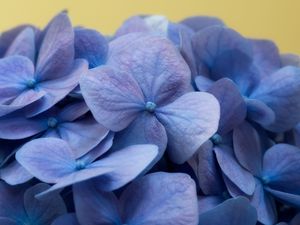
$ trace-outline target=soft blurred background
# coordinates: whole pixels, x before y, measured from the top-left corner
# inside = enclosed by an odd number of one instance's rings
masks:
[[[0,30],[1,32],[21,23],[30,23],[42,27],[57,13],[63,9],[67,9],[74,25],[81,25],[99,30],[105,34],[113,34],[125,19],[133,15],[140,14],[161,14],[166,15],[171,21],[179,21],[186,17],[194,15],[205,15],[216,16],[222,18],[226,24],[235,29],[245,36],[275,40],[282,52],[291,52],[300,54],[300,0],[104,0],[0,0],[1,5],[0,10]]]

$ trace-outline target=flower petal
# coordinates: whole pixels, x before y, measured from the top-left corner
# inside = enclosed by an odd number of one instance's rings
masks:
[[[119,131],[127,127],[136,117],[138,113],[144,106],[143,94],[136,81],[132,78],[130,74],[112,69],[111,67],[103,66],[91,70],[87,75],[82,77],[80,84],[83,96],[93,115],[98,122],[113,131]]]
[[[259,100],[253,99],[247,99],[249,98],[245,99],[247,107],[247,118],[252,121],[256,122],[262,125],[263,126],[267,126],[275,122],[275,114],[273,110],[263,102]]]
[[[146,176],[137,180],[128,186],[122,194],[120,199],[122,206],[122,210],[126,225],[127,224],[153,224],[160,225],[173,224],[175,220],[177,225],[198,225],[198,211],[196,191],[195,183],[188,175],[180,173],[169,173],[159,172],[146,175]]]
[[[156,110],[156,114],[159,120],[164,126],[167,132],[169,149],[168,153],[171,159],[176,163],[183,163],[189,159],[203,143],[209,139],[217,130],[220,116],[220,107],[218,102],[212,95],[207,93],[192,92],[184,95],[172,103]]]
[[[35,62],[35,52],[36,54],[35,47],[35,34],[34,30],[30,27],[27,27],[18,34],[18,35],[11,44],[7,50],[5,54],[5,56],[18,55],[24,56],[28,58],[33,62]]]
[[[300,68],[289,66],[284,67],[271,75],[262,80],[257,88],[253,92],[249,97],[260,100],[273,110],[275,114],[275,122],[265,128],[275,132],[282,132],[290,129],[296,125],[300,120],[300,114],[298,113],[300,110]]]
[[[39,51],[36,68],[36,78],[41,81],[56,79],[70,70],[73,64],[74,56],[74,34],[72,26],[70,21],[66,13],[60,13],[50,22],[45,32]]]
[[[255,187],[255,180],[252,174],[240,166],[234,157],[234,156],[231,149],[230,148],[225,146],[219,147],[216,146],[214,149],[218,163],[226,177],[230,180],[243,192],[248,195],[252,195],[254,191]]]
[[[223,184],[222,179],[213,150],[213,146],[211,142],[209,141],[203,144],[195,154],[189,161],[190,165],[191,164],[198,179],[198,182],[201,189],[205,195],[217,195],[222,193],[223,191]]]
[[[15,221],[11,219],[3,217],[0,217],[0,224],[3,225],[17,225],[19,224]]]
[[[276,206],[274,200],[270,194],[265,191],[263,186],[260,181],[256,180],[256,187],[252,197],[250,197],[250,201],[252,205],[256,208],[258,219],[258,221],[264,224],[274,224],[277,220],[277,215]]]
[[[233,136],[234,152],[237,159],[242,166],[253,174],[258,176],[261,174],[262,168],[262,152],[260,140],[259,136],[257,132],[249,123],[245,121],[245,122],[236,127],[233,132]]]
[[[33,176],[22,166],[16,160],[12,162],[7,166],[5,167],[0,170],[0,178],[4,180],[7,183],[11,185],[16,185],[25,183],[33,178]]]
[[[238,89],[236,85],[229,79],[223,78],[214,83],[208,90],[208,92],[214,95],[218,99],[220,106],[221,112],[218,133],[222,134],[226,134],[238,125],[245,120],[247,110],[245,102]]]
[[[89,111],[89,110],[85,102],[84,101],[80,101],[73,104],[70,104],[63,108],[59,113],[58,117],[59,117],[61,121],[65,121],[70,122],[75,120],[82,116]]]
[[[164,105],[173,101],[177,98],[191,89],[191,73],[188,66],[174,45],[169,40],[157,35],[147,35],[139,33],[132,33],[116,39],[110,43],[109,58],[108,56],[107,64],[121,71],[124,71],[132,75],[139,85],[144,94],[146,101],[154,102],[157,105]],[[145,43],[152,43],[148,46],[145,46]]]
[[[101,34],[95,30],[82,28],[76,28],[75,31],[75,58],[82,58],[86,59],[89,63],[89,67],[92,68],[102,65],[105,63],[108,51],[108,44],[105,37]]]
[[[296,194],[300,194],[300,173],[299,175],[300,165],[299,163],[300,159],[300,149],[294,146],[286,144],[277,144],[267,150],[264,156],[263,165],[263,178],[268,186],[273,189],[285,192],[288,192]]]
[[[43,121],[35,119],[27,119],[18,115],[17,117],[13,115],[12,116],[2,117],[0,120],[0,138],[13,140],[26,138],[32,136],[41,132],[47,129],[47,124],[43,123]]]
[[[199,215],[199,225],[214,225],[218,224],[227,225],[255,225],[257,221],[257,216],[255,208],[251,206],[249,202],[246,198],[242,197],[236,197],[238,198],[229,199],[225,201],[216,207],[204,213]]]
[[[250,42],[232,29],[222,26],[211,26],[200,31],[195,34],[192,41],[199,69],[198,74],[208,74],[208,70],[211,79],[216,80],[224,77],[228,77],[240,85],[247,85],[243,89],[247,89],[250,84],[252,78],[244,75],[248,75],[244,72],[249,69],[252,61],[252,46]]]
[[[49,183],[54,183],[58,182],[61,178],[75,171],[76,165],[75,157],[73,152],[70,148],[65,141],[55,138],[39,138],[41,139],[36,139],[25,144],[16,154],[16,158],[21,165],[30,173],[34,176],[42,181]]]
[[[98,145],[105,137],[109,131],[90,117],[74,122],[64,123],[60,124],[57,129],[61,139],[65,140],[73,150],[76,158],[78,158],[82,156]]]
[[[196,32],[203,29],[211,26],[215,26],[217,25],[222,26],[224,25],[223,21],[218,18],[214,17],[206,16],[192,16],[194,17],[189,17],[181,21],[180,23],[184,24],[192,29]]]
[[[112,170],[103,176],[96,179],[100,186],[101,190],[107,191],[111,191],[119,188],[123,186],[134,179],[144,171],[151,163],[157,157],[158,151],[158,147],[154,145],[146,144],[142,145],[132,145],[120,150],[113,153],[108,156],[93,163],[87,167],[90,169],[99,167],[102,168],[111,168]]]
[[[74,213],[67,213],[69,214],[65,214],[61,216],[54,220],[54,222],[50,225],[67,225],[65,224],[72,225],[80,225],[76,217],[76,214]]]
[[[115,196],[113,192],[105,192],[101,191],[97,185],[91,181],[89,182],[76,184],[73,188],[74,194],[74,200],[77,217],[80,224],[97,224],[101,225],[110,224],[122,224],[121,218],[119,210],[119,206],[117,197]]]
[[[47,184],[43,183],[39,183],[26,190],[25,194],[24,195],[24,207],[29,218],[29,220],[37,224],[51,224],[57,217],[66,213],[67,211],[64,201],[61,196],[57,193],[47,196],[43,198],[39,199],[36,198],[35,195],[51,187]]]
[[[300,204],[300,198],[299,194],[293,194],[277,190],[271,189],[273,188],[266,187],[265,189],[269,194],[278,199],[282,202],[286,204],[291,205],[297,208],[299,208]]]
[[[45,96],[38,101],[24,109],[27,117],[32,117],[36,115],[45,111],[50,108],[70,93],[79,83],[80,76],[84,75],[87,71],[88,67],[87,66],[87,62],[84,60],[78,59],[74,61],[74,65],[71,71],[66,75],[58,78],[42,82],[38,85],[40,90],[46,92]]]

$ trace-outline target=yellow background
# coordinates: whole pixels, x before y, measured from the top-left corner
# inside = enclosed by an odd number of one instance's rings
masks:
[[[300,0],[104,0],[50,0],[46,1],[42,0],[0,0],[0,30],[2,31],[21,23],[31,23],[39,26],[43,26],[58,12],[67,8],[74,25],[82,25],[100,30],[102,33],[111,34],[120,26],[123,20],[132,15],[139,14],[165,14],[170,20],[177,21],[191,15],[206,15],[217,16],[223,19],[225,23],[246,36],[273,39],[278,45],[282,52],[292,52],[300,54]]]

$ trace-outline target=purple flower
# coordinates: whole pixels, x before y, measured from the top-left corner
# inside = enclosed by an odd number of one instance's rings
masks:
[[[195,81],[199,90],[206,90],[216,81],[223,78],[231,79],[236,85],[231,87],[237,89],[240,94],[239,98],[243,98],[247,106],[247,118],[258,123],[265,128],[272,131],[277,132],[287,131],[297,124],[300,120],[299,109],[300,111],[300,103],[298,100],[300,97],[300,68],[293,66],[284,66],[276,46],[271,41],[257,40],[250,40],[243,37],[231,29],[223,26],[212,26],[199,30],[193,37],[193,45],[195,52],[195,57],[199,76],[197,76]],[[240,111],[236,111],[239,118]],[[222,102],[220,96],[218,101]]]
[[[99,181],[103,181],[101,188],[105,190],[113,190],[121,187],[139,175],[152,161],[157,155],[157,147],[153,145],[133,145],[113,153],[96,161],[94,161],[108,151],[112,144],[112,135],[110,135],[88,153],[82,156],[76,149],[72,149],[65,141],[55,138],[39,138],[25,144],[16,154],[16,158],[21,165],[31,174],[35,177],[44,182],[56,184],[43,193],[45,194],[79,182],[98,177]]]
[[[113,192],[105,192],[101,191],[101,183],[85,183],[74,185],[75,204],[77,217],[80,224],[97,224],[101,225],[126,224],[130,225],[141,224],[155,224],[159,225],[174,224],[175,220],[177,225],[198,225],[198,212],[196,191],[194,182],[187,174],[173,173],[167,173],[160,172],[150,174],[138,179],[132,183],[124,190],[118,199]]]
[[[74,32],[70,21],[65,13],[61,13],[53,19],[41,34],[41,40],[39,45],[36,43],[34,30],[30,27],[27,27],[18,34],[6,51],[4,58],[0,60],[0,89],[1,93],[0,104],[0,117],[17,110],[21,109],[26,116],[34,116],[48,109],[62,99],[73,89],[78,85],[79,77],[86,71],[87,67],[86,62],[82,60],[74,60]]]
[[[210,137],[216,132],[219,120],[219,104],[213,96],[207,93],[200,93],[190,92],[190,72],[186,64],[172,44],[167,40],[158,36],[138,34],[130,34],[121,37],[110,43],[109,54],[106,65],[91,69],[87,76],[83,76],[80,82],[83,96],[93,115],[98,122],[112,131],[121,131],[116,137],[116,145],[120,147],[140,143],[153,143],[160,147],[160,157],[165,150],[168,139],[169,150],[168,154],[175,163],[183,163]],[[144,43],[151,43],[151,46],[145,46]]]
[[[63,200],[57,193],[44,197],[40,199],[35,198],[35,195],[49,188],[48,184],[40,183],[28,188],[28,185],[18,186],[13,187],[8,185],[1,181],[0,182],[0,221],[1,225],[15,225],[24,224],[47,225],[51,225],[54,220],[61,215],[66,214],[66,208],[65,204]]]

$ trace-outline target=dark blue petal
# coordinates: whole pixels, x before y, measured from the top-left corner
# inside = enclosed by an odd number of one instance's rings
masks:
[[[82,58],[86,59],[89,63],[89,67],[92,68],[99,66],[104,64],[106,60],[108,49],[108,44],[105,37],[101,34],[95,30],[82,28],[76,28],[75,31],[75,58]]]
[[[192,29],[196,32],[208,27],[217,25],[222,26],[224,25],[223,21],[220,19],[215,17],[205,16],[192,16],[194,17],[189,17],[181,21],[180,23],[184,24]]]
[[[54,222],[50,225],[80,225],[76,217],[76,214],[74,213],[67,213],[69,214],[65,214],[61,216],[54,220]]]
[[[252,207],[247,199],[243,197],[238,197],[236,198],[230,199],[226,201],[214,208],[204,213],[199,215],[199,225],[220,225],[255,225],[257,221],[257,216],[255,208]]]

